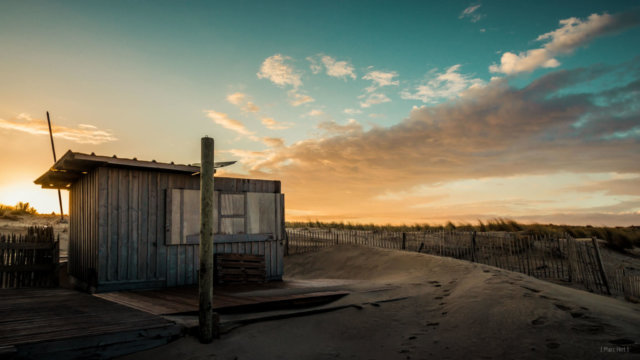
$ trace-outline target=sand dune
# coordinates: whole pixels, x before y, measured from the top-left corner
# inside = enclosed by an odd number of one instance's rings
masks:
[[[186,337],[164,347],[132,355],[128,359],[156,358],[221,359],[416,359],[436,358],[443,359],[475,358],[482,359],[537,359],[541,358],[578,359],[624,358],[638,356],[640,337],[640,306],[622,301],[569,288],[487,266],[421,254],[360,247],[336,247],[319,252],[286,257],[285,273],[288,279],[302,280],[323,278],[353,280],[342,287],[352,289],[352,294],[340,300],[339,304],[352,303],[360,306],[316,315],[253,324],[232,331],[210,345],[200,345],[196,338]]]

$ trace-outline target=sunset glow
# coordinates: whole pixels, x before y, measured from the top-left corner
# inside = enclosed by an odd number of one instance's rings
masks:
[[[605,225],[640,225],[640,46],[640,9],[635,2],[538,2],[534,3],[408,2],[242,2],[221,4],[206,2],[8,2],[0,4],[0,137],[0,204],[30,203],[42,213],[59,212],[56,190],[42,190],[32,182],[53,164],[45,112],[51,111],[58,157],[68,151],[180,163],[199,163],[199,138],[206,135],[216,139],[216,161],[239,160],[222,175],[281,180],[286,199],[287,220],[321,220],[392,224],[467,222],[503,217],[529,222]]]

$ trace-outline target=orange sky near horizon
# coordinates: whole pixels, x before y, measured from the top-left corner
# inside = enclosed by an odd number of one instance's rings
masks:
[[[464,2],[378,2],[367,7],[358,2],[209,2],[184,4],[177,2],[110,4],[95,2],[0,2],[0,162],[0,204],[29,203],[42,213],[59,212],[56,190],[39,189],[33,182],[53,164],[45,113],[50,110],[58,158],[68,151],[187,164],[199,162],[201,136],[216,139],[216,161],[238,160],[221,174],[282,181],[287,221],[334,221],[383,224],[456,223],[502,218],[530,222],[602,226],[640,225],[640,17],[640,9],[631,3],[591,1],[469,4]],[[63,190],[64,212],[68,211],[68,194]]]

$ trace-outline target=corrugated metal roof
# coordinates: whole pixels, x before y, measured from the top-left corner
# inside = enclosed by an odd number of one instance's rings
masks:
[[[155,160],[149,161],[144,161],[135,159],[119,158],[114,155],[111,157],[80,153],[69,150],[44,174],[34,181],[35,184],[40,185],[44,188],[54,188],[63,189],[68,188],[79,178],[95,168],[104,166],[154,170],[164,172],[195,174],[200,173],[200,165],[189,165],[156,162]],[[218,168],[234,164],[235,160],[228,162],[215,162],[214,167]]]

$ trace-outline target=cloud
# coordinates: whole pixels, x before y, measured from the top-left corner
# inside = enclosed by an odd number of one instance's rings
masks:
[[[401,98],[406,99],[420,100],[425,103],[434,103],[441,100],[457,97],[465,90],[469,88],[484,86],[484,81],[458,72],[461,65],[458,64],[450,67],[443,73],[436,74],[424,83],[416,87],[414,92],[407,90],[401,91]]]
[[[375,71],[371,71],[364,75],[362,79],[372,81],[372,85],[366,89],[368,93],[369,92],[373,92],[381,87],[388,86],[395,86],[399,85],[399,81],[393,79],[399,75],[395,71],[387,72],[379,71]]]
[[[236,93],[229,94],[226,98],[228,102],[235,105],[239,105],[243,104],[246,98],[246,94],[240,92],[236,92]]]
[[[64,126],[52,125],[53,136],[59,138],[82,144],[101,144],[118,140],[110,130],[99,130],[96,126],[87,124],[79,124],[77,129]],[[10,120],[0,119],[0,129],[4,129],[12,131],[17,131],[35,135],[49,135],[49,130],[47,122],[42,119],[34,119],[28,114],[22,113]]]
[[[230,118],[226,113],[218,112],[211,110],[206,110],[205,112],[207,117],[209,117],[215,123],[225,128],[233,131],[241,135],[250,136],[254,135],[254,133],[248,130],[244,124],[241,121]]]
[[[307,57],[307,59],[310,63],[310,68],[313,74],[317,74],[321,72],[324,66],[327,75],[345,80],[349,77],[349,78],[356,79],[355,69],[349,62],[345,61],[339,61],[330,56],[320,54],[314,57]],[[317,57],[320,61],[318,63]]]
[[[276,54],[269,57],[264,60],[257,75],[261,79],[267,79],[277,85],[282,86],[290,85],[296,88],[302,86],[301,73],[297,71],[290,65],[285,62],[292,59],[288,56],[284,56],[281,54]]]
[[[323,69],[322,65],[319,64],[315,57],[311,56],[310,56],[306,58],[310,63],[310,68],[313,74],[319,74],[322,70]]]
[[[537,41],[547,41],[541,48],[529,50],[517,54],[510,52],[503,53],[499,64],[494,64],[489,67],[490,71],[496,73],[503,73],[509,75],[532,71],[539,68],[554,68],[560,65],[559,61],[555,59],[556,56],[569,54],[579,47],[584,46],[596,38],[617,33],[640,24],[640,10],[611,15],[606,13],[600,15],[593,13],[585,21],[575,17],[560,20],[558,29],[541,35],[536,38]]]
[[[333,58],[329,56],[323,56],[321,59],[326,69],[327,75],[334,77],[345,79],[349,77],[356,80],[356,75],[354,71],[354,67],[346,61],[337,61]]]
[[[268,146],[273,147],[280,147],[284,146],[284,142],[282,138],[267,137],[263,137],[262,140],[262,142]]]
[[[362,113],[362,110],[358,109],[357,109],[348,108],[343,110],[344,113],[347,114],[351,115],[358,114]]]
[[[621,195],[640,196],[640,181],[640,177],[634,177],[630,178],[625,178],[600,181],[572,188],[568,188],[567,190],[571,190],[585,192],[603,192],[609,195]]]
[[[486,16],[483,14],[478,13],[477,11],[481,6],[481,4],[475,4],[477,5],[472,5],[464,9],[460,15],[459,14],[459,19],[463,19],[467,18],[471,20],[470,21],[474,23],[480,20]]]
[[[315,101],[315,99],[308,95],[297,92],[299,91],[292,90],[288,92],[289,100],[290,104],[295,107],[302,105],[306,103],[310,103]]]
[[[389,102],[392,100],[385,95],[386,94],[378,93],[372,93],[368,95],[364,101],[360,102],[360,106],[363,108],[367,108],[372,106],[372,105],[384,103]]]
[[[320,116],[325,114],[325,112],[321,110],[317,109],[313,109],[306,114],[308,116]]]
[[[343,135],[353,133],[361,133],[363,129],[361,124],[360,124],[354,119],[349,119],[347,123],[343,125],[339,124],[333,120],[329,121],[322,122],[317,125],[318,129],[324,130],[331,135]]]
[[[274,118],[265,117],[261,119],[262,124],[269,129],[274,130],[288,129],[289,128],[293,126],[293,123],[283,122],[278,122],[273,119]]]
[[[241,108],[242,111],[255,113],[260,111],[260,107],[250,101],[248,96],[243,93],[238,92],[230,94],[226,97],[228,102]]]
[[[362,217],[363,211],[370,217],[387,217],[391,222],[394,210],[376,203],[375,195],[421,186],[462,180],[560,173],[601,173],[640,174],[639,134],[626,138],[606,138],[608,134],[629,130],[640,125],[640,72],[629,68],[637,65],[624,64],[610,67],[582,68],[552,72],[522,88],[511,87],[506,79],[492,81],[482,88],[468,89],[464,96],[445,103],[417,108],[411,111],[406,119],[390,127],[374,127],[364,132],[356,125],[325,122],[318,126],[327,131],[332,131],[331,136],[321,136],[297,142],[251,160],[249,176],[278,178],[287,183],[287,192],[294,208],[331,212],[340,207],[345,215]],[[606,91],[594,93],[575,93],[565,90],[585,85],[596,80],[626,74],[628,84],[618,85]],[[579,127],[573,125],[586,116],[589,120]],[[415,201],[402,206],[419,204]]]
[[[260,109],[259,107],[252,102],[251,103],[250,101],[245,104],[245,106],[241,109],[246,112],[250,112],[254,113],[259,111]]]

